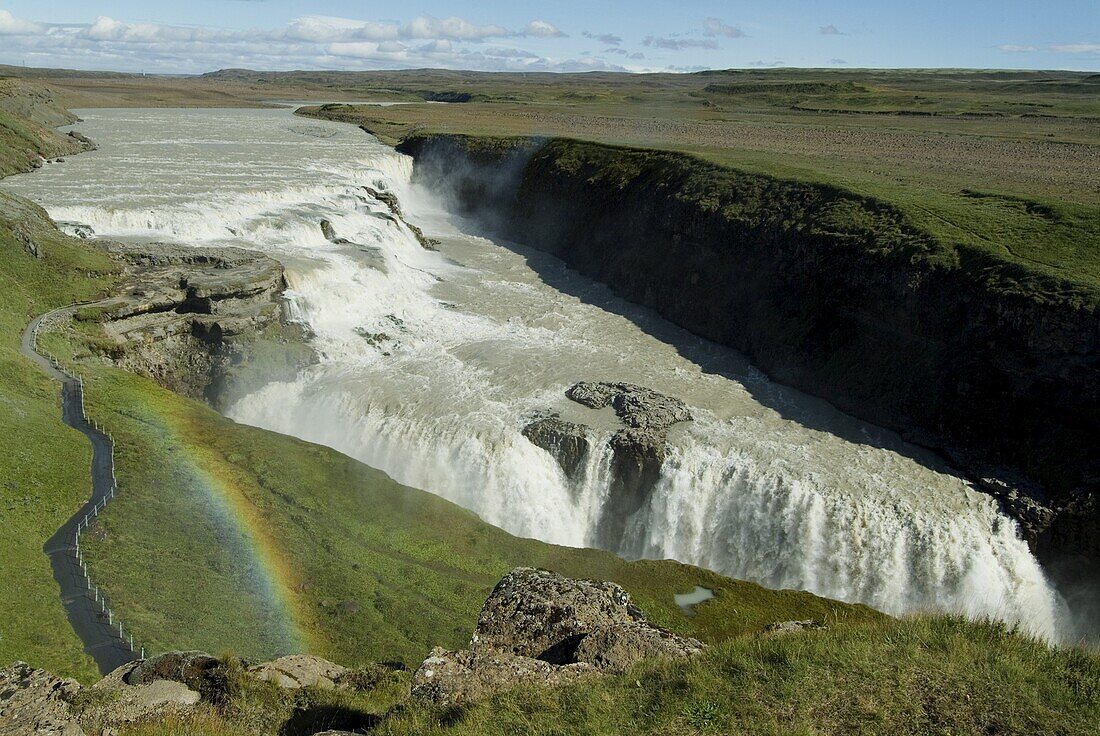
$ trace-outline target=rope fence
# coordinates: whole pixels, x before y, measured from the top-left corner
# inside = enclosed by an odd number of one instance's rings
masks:
[[[93,581],[89,573],[86,557],[81,545],[81,536],[95,523],[98,516],[115,497],[118,489],[114,462],[115,442],[111,433],[105,430],[99,422],[88,417],[85,406],[83,376],[71,374],[51,353],[41,351],[38,346],[39,331],[47,322],[43,319],[32,332],[32,346],[34,351],[49,361],[57,371],[74,384],[79,398],[81,420],[108,442],[110,454],[111,485],[109,489],[77,523],[68,551],[72,554],[84,579],[85,589],[84,594],[92,604],[92,610],[98,608],[100,619],[106,618],[106,626],[112,637],[117,638],[123,647],[145,659],[145,647],[133,635],[108,603],[106,592]]]

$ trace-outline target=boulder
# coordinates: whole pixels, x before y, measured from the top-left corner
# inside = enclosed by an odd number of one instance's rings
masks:
[[[522,433],[531,442],[553,456],[567,476],[572,479],[576,479],[584,467],[590,448],[588,428],[583,425],[565,421],[555,417],[546,417],[532,422],[523,428]]]
[[[346,668],[319,657],[308,655],[290,655],[251,667],[248,671],[258,679],[273,682],[283,688],[294,689],[305,687],[315,687],[323,689],[336,689],[348,672]]]
[[[71,703],[80,690],[80,685],[74,680],[56,677],[44,670],[34,668],[26,663],[17,661],[8,667],[0,669],[0,732],[6,736],[83,736],[84,732],[71,708]]]
[[[80,720],[91,732],[103,732],[116,729],[122,725],[153,717],[185,714],[201,701],[200,693],[181,682],[171,679],[153,679],[137,685],[129,684],[128,679],[141,663],[129,662],[110,673],[91,688],[97,695],[81,713]]]
[[[704,646],[697,640],[679,636],[651,625],[622,588],[615,583],[570,579],[552,572],[530,568],[516,568],[500,581],[484,604],[469,649],[457,652],[436,648],[414,673],[412,693],[416,698],[440,704],[454,704],[476,699],[521,683],[555,685],[602,673],[620,672],[648,657],[672,658],[690,656],[701,652]]]
[[[227,666],[219,660],[205,653],[197,651],[170,651],[152,658],[138,661],[122,678],[127,685],[135,686],[147,684],[159,680],[168,680],[184,684],[189,688],[200,693],[204,699],[215,702],[222,700],[225,693],[227,682]]]
[[[574,681],[595,674],[596,670],[587,664],[575,664],[556,666],[542,660],[489,650],[466,650],[455,653],[436,646],[413,676],[411,693],[414,698],[439,705],[452,705],[472,701],[519,684],[535,684],[550,686]]]
[[[585,635],[602,625],[644,621],[644,614],[630,602],[629,594],[615,583],[571,579],[546,570],[520,567],[505,575],[491,593],[482,608],[472,640],[472,645],[539,659],[555,664],[564,664],[574,661],[573,656],[576,647]]]
[[[320,228],[324,237],[330,241],[336,241],[337,236],[331,222],[327,219],[322,219],[320,222]]]
[[[589,664],[602,671],[622,672],[644,659],[657,658],[676,658],[696,655],[702,651],[703,645],[697,640],[676,635],[643,622],[617,623],[601,626],[582,637],[573,656],[577,662]]]

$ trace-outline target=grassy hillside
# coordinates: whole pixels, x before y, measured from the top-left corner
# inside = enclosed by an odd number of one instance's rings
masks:
[[[39,208],[0,192],[0,432],[5,450],[0,455],[0,566],[9,578],[0,595],[0,663],[20,659],[86,679],[96,672],[69,626],[42,545],[86,498],[89,492],[90,447],[82,435],[61,425],[58,387],[19,353],[20,333],[33,316],[70,302],[96,296],[110,286],[115,264],[103,256],[57,233]],[[23,241],[32,240],[43,257],[35,258]]]
[[[52,94],[43,87],[21,80],[0,76],[0,177],[29,170],[35,166],[38,159],[70,154],[82,149],[75,141],[54,131],[51,127],[73,122],[76,118],[57,103]]]
[[[292,736],[329,728],[369,727],[372,734],[480,736],[594,734],[832,734],[947,734],[983,736],[990,734],[1093,735],[1100,721],[1100,657],[1081,650],[1051,649],[993,625],[948,618],[918,618],[903,621],[891,620],[783,636],[743,636],[721,643],[690,662],[648,662],[624,674],[553,689],[521,687],[466,707],[436,708],[405,701],[404,675],[388,675],[367,692],[306,691],[290,696],[271,686],[237,678],[228,702],[221,708],[205,707],[195,714],[123,728],[122,736]]]

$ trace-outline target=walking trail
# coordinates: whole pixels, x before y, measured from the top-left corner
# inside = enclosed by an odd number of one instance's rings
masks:
[[[40,326],[52,320],[69,317],[84,304],[74,304],[41,315],[32,320],[22,334],[21,351],[43,372],[61,384],[62,423],[79,431],[87,437],[93,448],[91,468],[91,494],[89,500],[48,539],[43,548],[50,561],[70,624],[83,643],[85,652],[91,656],[102,674],[106,674],[127,662],[137,658],[130,637],[105,601],[104,593],[90,581],[79,543],[80,537],[88,525],[114,496],[113,440],[85,416],[83,404],[83,388],[81,380],[67,373],[57,364],[37,351],[37,332]]]

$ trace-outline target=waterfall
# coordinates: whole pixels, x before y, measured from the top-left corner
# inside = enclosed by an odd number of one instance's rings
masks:
[[[685,400],[696,419],[673,427],[659,480],[626,525],[619,553],[628,557],[673,558],[776,588],[798,588],[896,613],[932,609],[1003,619],[1051,639],[1059,639],[1063,606],[1009,518],[987,497],[904,443],[797,392],[772,384],[738,355],[692,337],[538,254],[471,235],[411,180],[413,162],[344,125],[302,141],[287,114],[276,111],[204,111],[163,121],[156,111],[95,111],[84,125],[103,147],[70,163],[18,181],[58,219],[90,226],[98,236],[251,247],[278,257],[287,268],[291,314],[310,327],[320,360],[290,382],[269,385],[240,400],[226,412],[234,419],[333,447],[412,485],[450,499],[514,534],[572,546],[593,545],[611,484],[613,416],[565,400],[566,388],[580,380],[631,381]],[[554,458],[521,435],[525,423],[549,410],[590,427],[591,448],[582,471],[568,479]],[[363,187],[396,192],[409,218],[444,240],[441,253],[430,252]],[[319,226],[327,219],[338,237],[329,240]],[[159,149],[138,142],[166,135]],[[708,361],[684,357],[702,351]]]

